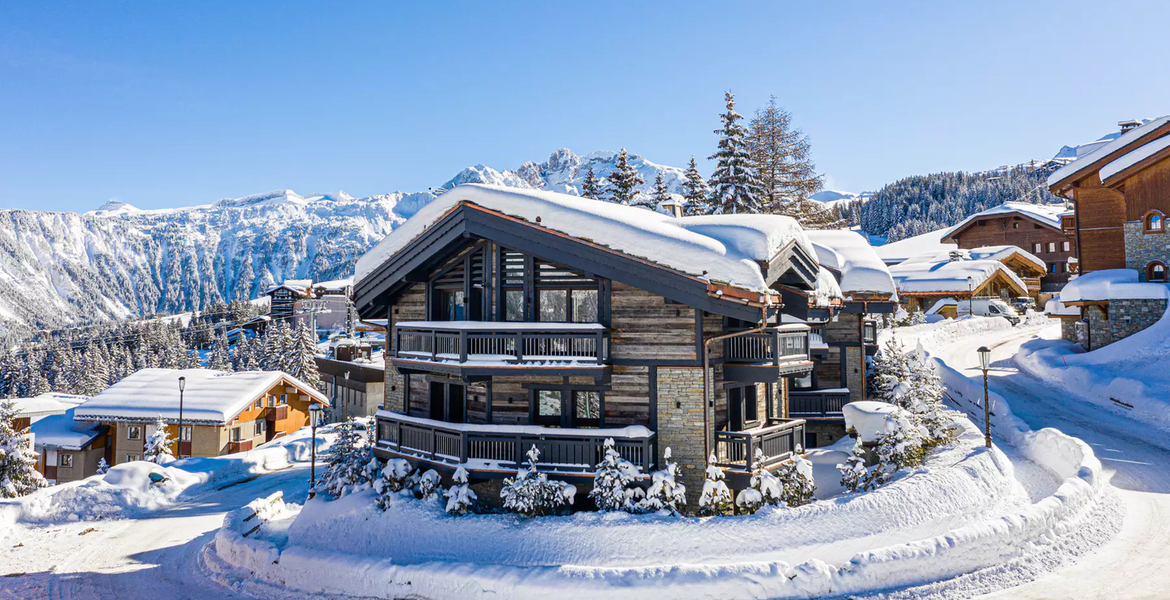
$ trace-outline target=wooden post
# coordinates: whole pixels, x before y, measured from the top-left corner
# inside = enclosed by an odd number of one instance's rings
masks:
[[[468,353],[468,333],[466,329],[462,328],[459,333],[459,340],[460,348],[459,352],[460,362],[466,362]]]

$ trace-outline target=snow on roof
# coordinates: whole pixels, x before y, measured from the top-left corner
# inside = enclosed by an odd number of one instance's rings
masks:
[[[1006,202],[999,205],[974,214],[967,217],[951,229],[951,234],[958,231],[977,219],[1016,213],[1022,214],[1054,228],[1060,229],[1060,214],[1067,211],[1063,203],[1055,204],[1035,204],[1020,202]]]
[[[1085,155],[1053,172],[1048,178],[1047,183],[1050,187],[1072,176],[1085,172],[1100,160],[1112,153],[1142,138],[1170,121],[1170,114],[1152,120],[1123,134]]]
[[[1137,270],[1131,269],[1108,269],[1091,272],[1077,277],[1069,281],[1060,292],[1059,300],[1063,303],[1093,301],[1105,301],[1117,299],[1170,299],[1170,288],[1164,283],[1139,282]]]
[[[133,373],[94,397],[76,410],[75,417],[80,420],[137,421],[152,421],[161,416],[169,422],[177,422],[179,414],[179,400],[178,377],[186,377],[186,385],[183,397],[183,417],[184,421],[225,424],[271,388],[284,380],[319,402],[328,406],[328,400],[312,387],[285,373],[276,371],[251,371],[230,373],[206,369],[144,369]]]
[[[845,299],[843,293],[835,276],[827,268],[822,265],[818,270],[815,287],[810,297],[814,305],[823,307],[831,305],[834,300],[841,301]]]
[[[1080,316],[1080,308],[1073,306],[1066,306],[1058,297],[1049,300],[1045,305],[1043,313],[1054,316]]]
[[[308,289],[312,284],[312,280],[287,280],[283,283],[271,286],[264,291],[266,295],[270,294],[276,290],[281,289],[287,289],[302,296],[306,295]]]
[[[559,193],[479,184],[464,184],[456,187],[426,205],[357,261],[355,279],[361,281],[441,218],[461,201],[534,223],[539,219],[540,226],[579,238],[707,280],[725,281],[731,285],[761,292],[767,288],[758,261],[770,259],[777,250],[795,241],[812,256],[812,248],[799,225],[790,218],[777,215],[732,215],[676,218],[650,210]]]
[[[89,396],[75,395],[50,392],[33,397],[11,399],[15,404],[17,416],[30,418],[63,413],[72,408],[89,400]]]
[[[1107,164],[1100,169],[1100,178],[1103,182],[1115,175],[1170,146],[1170,134],[1144,145]]]
[[[312,286],[315,289],[320,289],[334,291],[342,290],[353,285],[353,277],[352,277],[342,279],[317,283]]]
[[[904,263],[936,263],[950,260],[951,253],[958,252],[964,260],[993,260],[1002,262],[1014,254],[1030,262],[1042,271],[1047,270],[1046,263],[1034,255],[1016,246],[1006,245],[998,245],[994,246],[986,246],[970,249],[956,249],[908,258]]]
[[[946,293],[967,294],[972,288],[977,289],[997,272],[1002,272],[1022,290],[1027,290],[1027,285],[1006,266],[996,260],[970,260],[948,261],[909,261],[890,267],[890,272],[897,284],[899,292],[903,294],[924,293]],[[972,285],[968,285],[968,277],[972,278]]]
[[[65,413],[48,416],[35,422],[31,426],[31,430],[34,436],[34,448],[39,451],[45,448],[69,450],[80,450],[95,438],[102,433],[103,424],[75,420],[76,407],[68,409]]]
[[[840,289],[846,294],[868,292],[896,297],[896,287],[886,265],[866,239],[858,233],[847,230],[815,230],[806,232],[816,252],[816,256],[820,264],[840,273]]]
[[[950,242],[941,242],[942,238],[949,234],[952,228],[944,228],[873,248],[878,256],[888,265],[900,263],[910,258],[929,254],[933,255],[942,252],[957,249],[957,244]]]

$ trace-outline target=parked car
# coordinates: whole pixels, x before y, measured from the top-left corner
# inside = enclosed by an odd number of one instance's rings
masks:
[[[1007,319],[1013,326],[1019,323],[1021,319],[1018,313],[1002,299],[996,298],[975,298],[971,300],[962,300],[957,303],[956,312],[958,317],[973,314],[977,316],[1000,317]]]
[[[1019,313],[1023,314],[1027,312],[1027,310],[1035,310],[1036,306],[1036,302],[1033,298],[1024,296],[1026,297],[1017,297],[1011,302],[1011,306]]]

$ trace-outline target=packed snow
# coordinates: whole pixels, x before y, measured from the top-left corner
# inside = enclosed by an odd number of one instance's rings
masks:
[[[869,293],[882,294],[896,300],[896,289],[887,267],[866,239],[858,233],[847,230],[810,230],[805,233],[815,249],[817,258],[821,265],[840,273],[839,285],[844,294]]]
[[[186,377],[186,388],[183,394],[183,419],[191,423],[226,423],[282,380],[299,388],[302,393],[327,406],[330,402],[320,392],[287,374],[271,371],[249,371],[229,373],[207,369],[142,369],[128,376],[94,397],[76,410],[75,417],[80,420],[105,421],[125,420],[152,421],[161,415],[169,422],[177,422],[179,415],[179,398],[178,377]],[[169,398],[174,402],[162,402]]]
[[[771,259],[778,250],[790,244],[797,244],[813,255],[812,248],[799,225],[791,218],[775,215],[734,215],[678,219],[646,209],[555,193],[466,183],[444,194],[429,204],[358,260],[355,277],[360,282],[461,202],[467,202],[539,225],[572,236],[585,239],[631,256],[645,259],[703,279],[724,281],[731,285],[759,292],[768,289],[757,261]]]

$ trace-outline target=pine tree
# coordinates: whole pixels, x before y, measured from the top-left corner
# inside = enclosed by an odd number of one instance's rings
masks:
[[[370,465],[372,454],[363,441],[362,435],[358,432],[352,418],[337,425],[337,436],[331,448],[331,455],[325,470],[317,484],[315,489],[328,494],[336,498],[372,487],[372,470]]]
[[[231,357],[228,338],[225,333],[221,331],[220,335],[216,339],[211,353],[209,353],[207,360],[207,368],[212,370],[223,371],[232,371]]]
[[[627,490],[637,477],[637,468],[631,463],[623,459],[615,448],[615,444],[613,438],[607,438],[604,442],[604,454],[602,460],[596,467],[594,485],[589,495],[594,501],[600,511],[605,512],[623,510],[632,511],[635,506]]]
[[[85,352],[85,367],[79,382],[80,393],[86,395],[95,395],[105,390],[108,386],[109,370],[104,358],[95,345],[91,341]]]
[[[681,511],[681,507],[686,504],[685,494],[686,490],[685,486],[678,482],[679,468],[677,464],[671,461],[671,450],[668,446],[664,451],[665,468],[651,473],[651,484],[646,493],[640,512],[657,512],[664,511],[672,515],[678,515]]]
[[[307,326],[302,325],[295,334],[295,350],[293,354],[295,362],[289,374],[299,379],[310,386],[315,387],[319,384],[320,378],[315,358],[316,352],[316,340],[313,334]]]
[[[777,478],[780,483],[782,492],[781,500],[787,506],[793,508],[807,504],[814,500],[816,487],[813,478],[813,469],[811,463],[798,452],[793,457],[791,461],[784,463],[778,471]]]
[[[807,136],[801,130],[793,128],[790,113],[777,106],[774,95],[766,106],[758,110],[750,123],[746,140],[751,161],[758,174],[765,204],[770,212],[776,212],[784,206],[805,200],[822,188],[823,178],[816,174],[810,155],[811,146]]]
[[[477,494],[470,488],[468,474],[464,466],[459,466],[453,476],[453,486],[443,493],[447,500],[445,507],[446,513],[460,516],[472,511],[477,500]]]
[[[867,491],[873,486],[873,479],[865,464],[865,451],[861,441],[859,437],[845,463],[837,464],[836,468],[841,475],[841,484],[849,492]]]
[[[591,164],[587,169],[586,173],[582,182],[580,195],[583,197],[598,200],[602,199],[603,192],[601,183],[594,171]]]
[[[687,215],[702,214],[707,214],[711,212],[708,207],[709,192],[706,182],[697,169],[695,158],[692,156],[685,172],[682,186],[684,199],[686,203],[685,210]]]
[[[733,510],[733,502],[731,494],[724,480],[725,476],[721,468],[716,465],[716,457],[714,453],[709,456],[706,470],[706,476],[699,502],[699,511],[701,516],[722,516],[731,514]]]
[[[643,178],[633,166],[629,163],[626,149],[622,148],[618,156],[614,169],[608,178],[609,182],[608,191],[612,202],[628,205],[634,201],[637,193],[635,187],[644,183]]]
[[[727,112],[720,116],[723,123],[722,128],[715,131],[720,137],[717,151],[709,158],[716,159],[716,166],[709,183],[711,190],[711,200],[706,212],[713,214],[759,213],[764,209],[764,203],[757,173],[752,165],[745,141],[746,131],[739,122],[743,117],[735,111],[734,95],[727,91],[725,96]]]
[[[639,200],[635,202],[635,205],[644,206],[653,210],[656,210],[672,198],[661,171],[657,172],[651,196],[645,200],[641,200],[646,197],[639,194]]]
[[[109,470],[109,466],[104,457],[99,459],[96,471],[96,475],[102,475],[106,474]]]
[[[500,494],[505,509],[527,516],[537,516],[554,514],[563,507],[571,504],[576,491],[575,486],[562,482],[548,480],[547,475],[538,471],[537,464],[540,452],[534,444],[527,454],[527,462],[518,469],[515,477],[505,479]]]
[[[148,437],[144,451],[144,456],[145,460],[158,464],[166,464],[176,459],[171,452],[171,446],[174,444],[174,440],[168,432],[166,423],[160,415],[155,424],[155,431]]]
[[[48,484],[37,470],[36,472],[37,455],[26,438],[19,432],[15,430],[15,422],[17,411],[15,403],[10,400],[0,401],[0,498],[13,498],[26,495]]]

